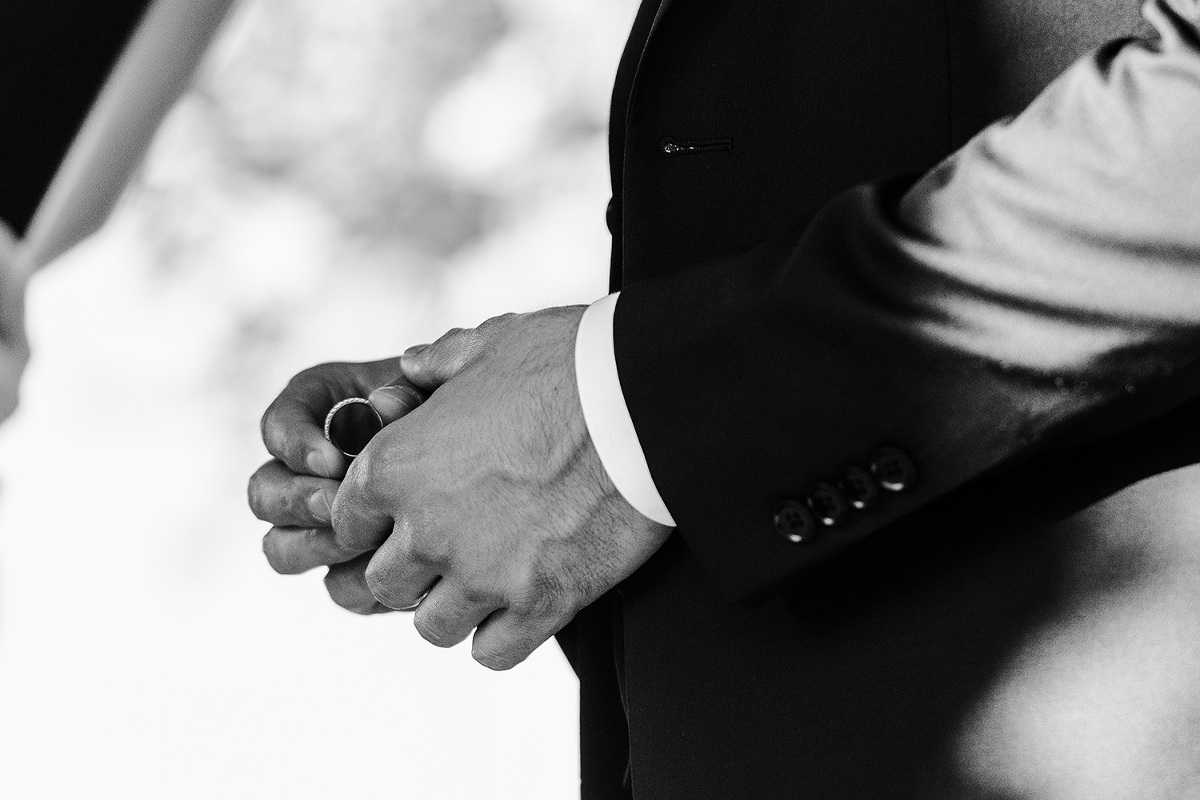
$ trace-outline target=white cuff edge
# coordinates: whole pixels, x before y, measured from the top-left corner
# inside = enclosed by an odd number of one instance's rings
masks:
[[[614,314],[619,293],[614,293],[593,303],[585,310],[578,329],[575,346],[575,356],[577,387],[586,426],[601,462],[616,488],[628,503],[643,515],[660,524],[675,527],[675,522],[665,505],[650,473],[643,450],[622,392],[617,368],[613,335]]]

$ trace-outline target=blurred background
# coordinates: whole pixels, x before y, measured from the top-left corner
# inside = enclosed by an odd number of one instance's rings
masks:
[[[592,301],[606,290],[608,256],[606,131],[610,85],[637,0],[245,0],[236,7],[191,90],[164,125],[139,176],[107,227],[36,278],[28,319],[35,353],[18,412],[0,431],[0,798],[287,797],[570,798],[578,792],[577,686],[560,651],[548,644],[512,673],[494,674],[473,663],[466,644],[444,652],[423,643],[404,614],[359,618],[332,606],[316,573],[288,579],[271,573],[259,551],[265,527],[245,509],[245,480],[266,457],[258,440],[258,416],[292,374],[319,361],[376,359],[501,312]]]

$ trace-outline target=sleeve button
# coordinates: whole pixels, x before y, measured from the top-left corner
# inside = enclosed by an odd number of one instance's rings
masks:
[[[778,533],[791,543],[798,544],[804,544],[811,543],[817,536],[818,528],[815,518],[806,506],[798,502],[788,501],[779,506],[774,516],[774,525]]]
[[[856,467],[851,467],[844,470],[838,482],[838,487],[851,506],[856,509],[863,510],[870,508],[876,504],[880,496],[880,489],[874,478],[866,470]]]
[[[849,510],[849,504],[843,495],[834,486],[824,483],[818,483],[811,488],[807,497],[807,505],[818,522],[825,526],[830,527],[840,524],[845,518]]]
[[[896,448],[887,447],[879,449],[872,460],[870,467],[872,473],[883,489],[892,492],[903,492],[911,488],[916,479],[916,468],[911,458],[902,451]]]

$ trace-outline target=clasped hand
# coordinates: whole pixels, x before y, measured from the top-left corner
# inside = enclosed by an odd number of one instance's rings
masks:
[[[413,349],[400,358],[363,364],[325,364],[298,374],[266,412],[262,426],[264,442],[273,457],[249,481],[250,504],[258,517],[274,525],[263,541],[269,563],[280,573],[296,573],[327,564],[326,588],[336,603],[360,614],[416,607],[413,623],[423,637],[439,647],[456,645],[475,631],[471,655],[486,667],[505,670],[520,662],[599,596],[633,572],[663,543],[671,530],[644,517],[623,499],[607,476],[592,445],[580,410],[574,375],[573,342],[582,309],[575,307],[494,318],[474,330],[452,330],[432,345]],[[337,399],[367,392],[388,423],[351,464],[324,439],[320,422]],[[386,387],[399,371],[405,379]]]

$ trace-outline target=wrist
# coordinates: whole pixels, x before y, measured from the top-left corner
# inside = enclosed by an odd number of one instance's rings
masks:
[[[593,303],[585,312],[577,329],[575,348],[577,391],[591,442],[597,454],[606,478],[626,502],[647,519],[667,528],[674,528],[674,520],[657,489],[626,403],[617,368],[614,344],[614,315],[619,295],[613,294]]]

